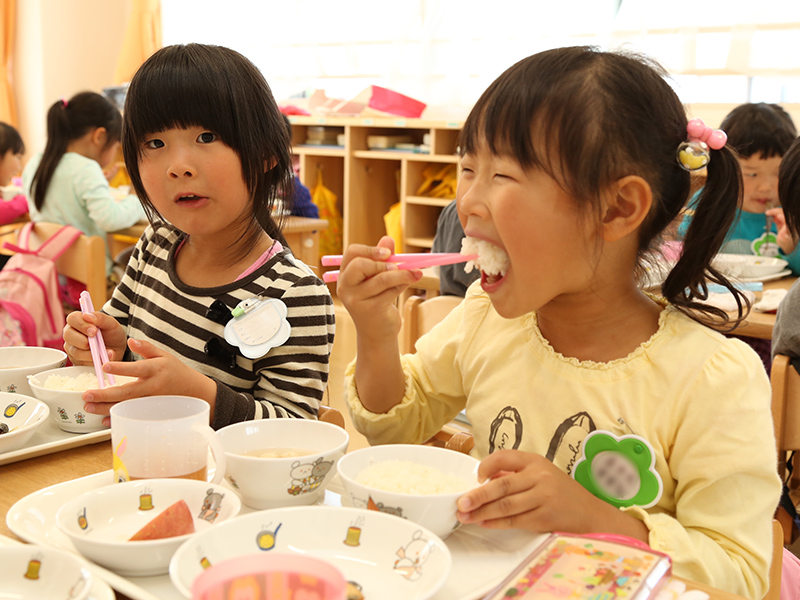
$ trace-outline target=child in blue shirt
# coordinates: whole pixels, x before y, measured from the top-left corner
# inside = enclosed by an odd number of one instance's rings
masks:
[[[800,274],[800,251],[785,225],[778,197],[778,176],[781,160],[797,136],[795,125],[787,112],[776,104],[755,103],[740,105],[726,116],[720,127],[728,136],[728,144],[737,151],[743,179],[743,197],[741,206],[720,252],[739,254],[752,254],[764,256],[778,256],[787,260],[793,273]],[[689,203],[690,210],[677,231],[683,237],[692,219],[691,213],[697,199],[697,193]]]

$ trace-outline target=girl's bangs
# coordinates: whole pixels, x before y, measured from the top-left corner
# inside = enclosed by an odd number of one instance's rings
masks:
[[[173,128],[203,127],[219,134],[227,145],[236,149],[239,143],[233,116],[223,108],[235,105],[233,98],[217,85],[211,84],[211,79],[203,76],[201,72],[191,72],[185,68],[174,68],[172,73],[153,73],[153,77],[141,78],[126,98],[126,118],[129,124],[130,130],[138,145],[143,142],[145,136]]]

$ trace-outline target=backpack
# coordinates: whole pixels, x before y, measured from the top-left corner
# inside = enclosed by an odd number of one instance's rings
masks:
[[[15,253],[0,271],[0,346],[44,346],[60,348],[63,343],[62,337],[65,324],[65,314],[59,295],[58,275],[55,262],[81,235],[81,231],[71,226],[65,225],[54,235],[43,243],[41,247],[35,250],[30,249],[30,237],[34,224],[27,222],[20,231],[17,245],[4,242],[2,247]]]

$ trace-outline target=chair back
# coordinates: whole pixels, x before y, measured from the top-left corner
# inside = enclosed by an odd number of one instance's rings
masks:
[[[767,592],[764,597],[764,600],[780,600],[784,545],[784,538],[783,529],[781,525],[777,520],[773,520],[773,537],[772,560],[769,572],[769,587]]]
[[[791,365],[789,356],[778,354],[773,358],[771,370],[772,402],[772,415],[777,446],[779,474],[785,481],[786,459],[787,452],[800,450],[800,373]]]
[[[107,300],[106,267],[105,260],[106,256],[104,239],[98,236],[87,236],[82,234],[70,248],[56,260],[56,267],[59,274],[69,277],[85,285],[90,295],[95,309],[100,310]],[[63,225],[47,222],[36,222],[31,233],[30,247],[35,250],[56,233]]]
[[[322,405],[319,407],[318,420],[336,425],[344,429],[345,427],[345,422],[343,414],[338,409],[328,406]]]
[[[449,314],[451,310],[460,304],[464,298],[447,295],[445,296],[437,296],[426,300],[419,296],[410,296],[406,301],[403,308],[403,327],[401,331],[400,349],[402,353],[414,353],[417,339],[429,331]]]

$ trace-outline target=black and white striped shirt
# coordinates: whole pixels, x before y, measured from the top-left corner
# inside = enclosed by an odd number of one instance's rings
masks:
[[[102,310],[118,320],[126,330],[128,337],[145,340],[177,356],[186,364],[217,382],[217,396],[212,426],[217,429],[231,423],[251,419],[283,417],[315,419],[327,384],[330,353],[334,338],[335,323],[333,303],[327,287],[301,262],[284,249],[246,277],[220,287],[200,288],[187,285],[178,278],[175,268],[176,252],[185,236],[170,226],[159,224],[155,228],[148,227],[134,249],[123,278]],[[224,325],[209,318],[209,307],[218,299],[230,310],[240,302],[257,296],[280,299],[286,306],[291,332],[288,340],[258,359],[248,359],[235,347],[224,342]],[[205,351],[213,337],[217,339],[210,345],[223,351]]]

